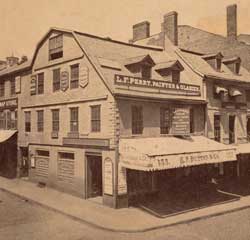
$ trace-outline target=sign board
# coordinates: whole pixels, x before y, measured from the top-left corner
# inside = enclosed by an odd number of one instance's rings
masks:
[[[128,194],[127,193],[127,185],[126,172],[126,168],[122,167],[119,163],[118,168],[118,195]]]
[[[180,95],[197,96],[201,96],[200,87],[201,86],[188,84],[180,83],[175,83],[167,81],[148,79],[146,79],[135,77],[120,75],[115,75],[115,84],[118,85],[130,86],[141,87],[155,88],[158,89],[167,90],[177,92],[176,94]]]
[[[61,73],[61,77],[60,81],[61,79],[60,86],[62,91],[66,91],[68,89],[69,85],[69,75],[68,71],[62,71]]]
[[[36,75],[32,75],[31,77],[30,86],[30,93],[31,95],[35,95],[36,93]]]
[[[108,157],[107,156],[104,160],[104,193],[109,195],[113,195],[113,166],[112,159]]]
[[[208,164],[219,163],[230,161],[236,161],[236,154],[234,149],[231,150],[210,151],[204,152],[200,152],[181,154],[177,154],[161,156],[150,157],[146,156],[142,157],[139,153],[137,155],[132,153],[122,154],[120,158],[122,166],[127,168],[147,171],[158,170],[170,169],[179,168],[204,164]]]
[[[0,109],[15,108],[17,108],[17,99],[10,99],[8,100],[0,101]]]
[[[21,76],[16,76],[15,79],[15,93],[20,93],[21,91]]]
[[[183,108],[179,107],[181,108],[175,108],[173,109],[172,126],[172,134],[175,135],[186,135],[190,134],[190,109],[188,108]]]
[[[88,67],[84,66],[82,66],[80,65],[79,79],[79,83],[80,87],[84,88],[88,83],[89,79],[89,71]]]

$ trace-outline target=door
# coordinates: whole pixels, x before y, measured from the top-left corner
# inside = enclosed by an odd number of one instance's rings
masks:
[[[235,143],[235,116],[229,116],[229,144]]]
[[[20,166],[21,164],[20,169],[20,177],[28,177],[29,164],[28,163],[28,148],[24,147],[22,148],[21,149],[21,161]]]
[[[102,157],[100,156],[87,156],[87,198],[91,198],[99,196],[102,196],[103,191],[102,188]]]

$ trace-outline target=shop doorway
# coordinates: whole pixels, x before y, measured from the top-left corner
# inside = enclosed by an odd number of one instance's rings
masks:
[[[20,177],[25,177],[23,178],[28,177],[29,171],[28,155],[28,149],[27,147],[24,147],[20,148],[21,159],[20,166]]]
[[[102,158],[101,156],[97,156],[87,155],[86,158],[86,164],[87,174],[86,172],[87,180],[87,185],[86,183],[87,190],[86,192],[87,198],[93,198],[104,195],[103,194],[102,174]]]

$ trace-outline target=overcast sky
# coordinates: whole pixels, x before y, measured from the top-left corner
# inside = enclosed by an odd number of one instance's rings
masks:
[[[151,22],[151,33],[155,33],[159,32],[164,13],[175,10],[179,13],[179,24],[189,25],[220,34],[225,35],[226,31],[226,6],[233,3],[237,3],[238,7],[238,33],[250,33],[250,7],[249,0],[102,0],[34,0],[0,0],[0,28],[1,32],[0,45],[0,59],[4,59],[8,55],[13,54],[18,56],[25,55],[31,57],[37,43],[43,36],[51,26],[72,29],[105,37],[108,36],[114,39],[125,41],[132,37],[132,25],[141,21],[147,20]]]

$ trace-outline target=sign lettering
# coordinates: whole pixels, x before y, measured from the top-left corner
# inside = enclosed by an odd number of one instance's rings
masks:
[[[190,112],[189,108],[174,108],[173,112],[172,125],[172,133],[175,135],[186,135],[190,134]]]
[[[106,194],[113,195],[113,164],[111,158],[107,157],[104,160],[104,193]]]

